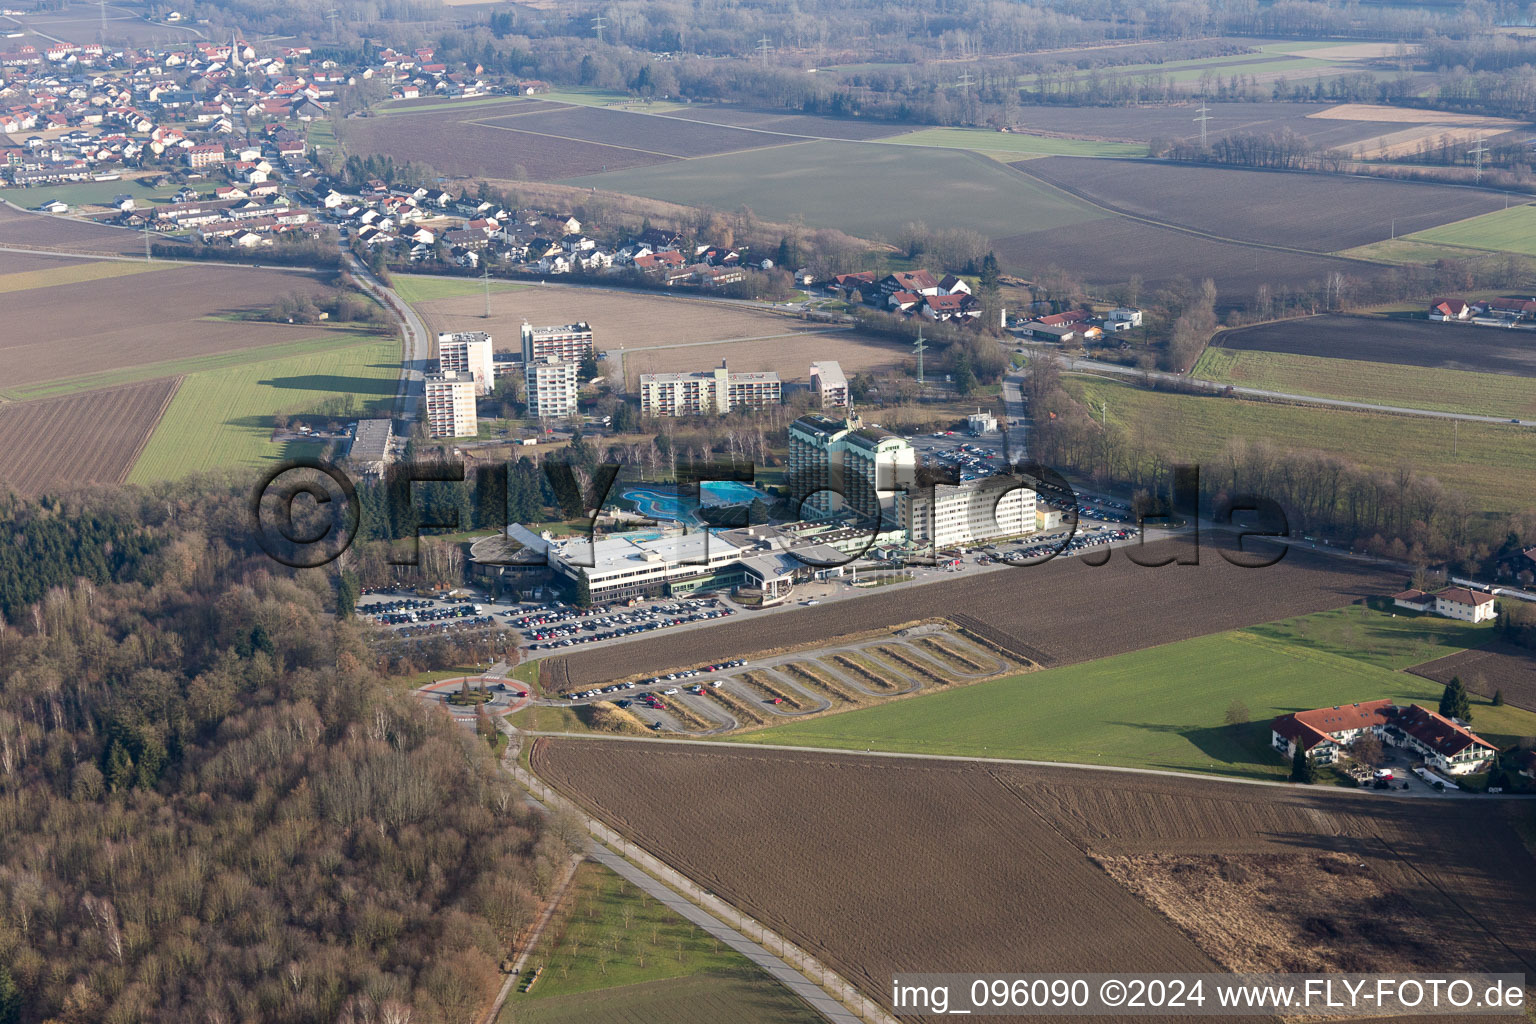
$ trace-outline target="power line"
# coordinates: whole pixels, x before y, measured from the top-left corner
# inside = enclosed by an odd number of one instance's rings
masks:
[[[913,349],[917,357],[918,363],[918,381],[920,385],[924,383],[924,353],[927,347],[923,338],[922,331],[922,325],[920,324],[917,338],[914,344]]]
[[[759,39],[757,43],[757,48],[765,64],[768,62],[768,56],[774,48],[766,35]]]
[[[1200,124],[1200,143],[1202,150],[1208,148],[1208,123],[1211,119],[1207,103],[1202,98],[1202,104],[1199,110],[1199,115],[1193,119]]]
[[[969,89],[975,80],[968,69],[960,74],[959,82],[968,97]]]
[[[1477,146],[1473,149],[1469,151],[1469,155],[1475,156],[1475,183],[1480,184],[1484,163],[1484,157],[1489,151],[1484,144],[1484,136],[1480,133],[1477,139]]]
[[[603,15],[599,14],[592,19],[592,24],[595,31],[597,41],[600,45],[603,41],[603,30],[606,25],[607,21]]]

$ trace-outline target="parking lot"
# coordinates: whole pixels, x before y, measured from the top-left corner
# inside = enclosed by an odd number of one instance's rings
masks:
[[[723,601],[713,598],[671,599],[627,608],[582,610],[563,606],[554,606],[510,618],[509,624],[522,633],[525,649],[531,652],[548,651],[633,636],[663,628],[702,623],[727,617],[735,613]]]

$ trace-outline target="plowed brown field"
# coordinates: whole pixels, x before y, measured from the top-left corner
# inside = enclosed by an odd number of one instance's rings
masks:
[[[1286,865],[1301,881],[1342,861],[1371,883],[1361,891],[1402,903],[1393,910],[1401,920],[1426,922],[1448,961],[1477,963],[1486,971],[1536,970],[1536,893],[1523,883],[1536,865],[1505,817],[1524,809],[1510,803],[1415,800],[1084,770],[638,742],[543,739],[533,750],[534,769],[642,846],[811,951],[886,1005],[894,972],[1215,971],[1226,955],[1218,931],[1186,902],[1179,926],[1113,880],[1093,859],[1158,855]],[[1277,931],[1327,926],[1353,933],[1352,951],[1393,964],[1402,953],[1390,932],[1375,940],[1363,905],[1308,900],[1303,893],[1294,902],[1309,918],[1271,922]],[[1209,907],[1224,922],[1241,909],[1263,923],[1262,905]]]
[[[178,379],[157,380],[33,402],[0,404],[0,493],[8,488],[24,495],[71,485],[122,482],[174,392]]]
[[[326,289],[322,278],[310,273],[210,266],[179,266],[148,273],[67,284],[8,294],[5,331],[0,334],[0,357],[6,370],[0,382],[7,387],[310,338],[319,333],[315,328],[223,319],[219,317],[257,309],[290,294],[318,295]],[[69,339],[68,358],[61,356],[60,339]]]
[[[1065,664],[1122,653],[1154,645],[1348,604],[1361,597],[1391,592],[1398,581],[1390,573],[1293,549],[1281,563],[1266,569],[1238,569],[1219,557],[1208,538],[1198,566],[1141,567],[1118,551],[1104,567],[1094,568],[1078,559],[1058,559],[1040,566],[993,571],[984,575],[881,592],[822,606],[760,616],[736,616],[728,624],[639,640],[606,650],[599,647],[554,659],[550,669],[573,686],[604,682],[630,673],[664,671],[682,665],[816,643],[830,637],[883,628],[893,623],[955,617],[987,627],[989,638],[1037,664]]]
[[[1536,652],[1509,644],[1495,643],[1486,647],[1465,651],[1411,668],[1412,673],[1446,684],[1454,676],[1458,676],[1469,690],[1488,697],[1501,690],[1506,702],[1514,706],[1536,711]]]

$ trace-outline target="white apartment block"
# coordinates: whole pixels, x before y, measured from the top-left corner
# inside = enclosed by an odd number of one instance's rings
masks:
[[[1006,478],[978,481],[958,487],[936,485],[932,494],[913,492],[904,503],[904,526],[912,544],[939,550],[1032,533],[1036,530],[1036,493],[1030,488],[1011,485]]]
[[[810,366],[810,386],[813,393],[817,395],[822,408],[846,407],[848,403],[848,383],[839,363],[831,360],[813,362]]]
[[[563,325],[536,327],[525,321],[521,328],[521,341],[522,359],[526,364],[552,355],[559,360],[580,362],[588,353],[593,351],[593,333],[589,323],[585,322]]]
[[[466,371],[445,373],[430,373],[425,376],[425,400],[429,433],[432,438],[464,437],[477,435],[478,430],[475,399],[475,377]]]
[[[439,372],[468,372],[474,377],[476,394],[488,394],[494,385],[494,369],[492,337],[483,332],[457,332],[438,334]]]
[[[579,362],[563,361],[550,355],[524,364],[528,415],[540,418],[567,418],[577,414]]]
[[[725,413],[736,408],[759,408],[780,403],[782,396],[782,384],[776,372],[730,372],[723,360],[721,366],[712,370],[692,373],[641,374],[639,380],[642,415],[651,416],[678,416]]]

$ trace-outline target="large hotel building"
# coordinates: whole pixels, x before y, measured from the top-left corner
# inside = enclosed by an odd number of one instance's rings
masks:
[[[647,416],[681,416],[705,414],[722,414],[737,408],[759,408],[777,404],[782,400],[782,385],[776,372],[730,372],[723,360],[721,366],[712,370],[690,373],[641,374],[639,378],[641,413]]]
[[[866,517],[879,516],[882,506],[895,504],[896,498],[915,482],[917,461],[915,451],[905,439],[881,429],[864,427],[857,413],[839,421],[815,414],[797,419],[788,430],[788,480],[792,500],[802,503],[802,516],[827,516],[846,508]]]

